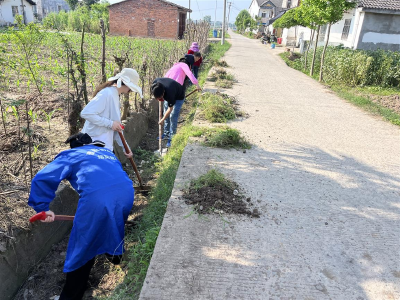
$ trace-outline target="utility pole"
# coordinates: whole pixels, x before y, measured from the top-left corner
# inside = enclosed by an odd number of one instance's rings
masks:
[[[189,15],[188,13],[189,19],[189,23],[190,21],[190,7],[191,1],[189,0]]]
[[[223,19],[222,30],[222,34],[221,45],[224,45],[225,37],[225,32],[226,16],[226,0],[224,0],[224,8]]]
[[[229,3],[228,14],[228,19],[227,24],[228,22],[227,26],[229,30],[229,22],[230,10],[232,2],[227,2]]]
[[[216,0],[215,14],[214,25],[214,29],[213,27],[214,31],[216,27],[216,22],[217,8],[217,0]]]

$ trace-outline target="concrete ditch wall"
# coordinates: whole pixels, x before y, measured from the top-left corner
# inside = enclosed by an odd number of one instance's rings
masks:
[[[30,225],[29,230],[21,231],[15,236],[15,240],[7,245],[6,251],[0,253],[0,298],[3,300],[11,300],[20,287],[27,278],[32,268],[48,254],[53,244],[58,243],[70,230],[72,226],[72,222],[68,221],[62,221],[53,223],[42,223],[40,222]],[[56,194],[57,196],[51,204],[50,209],[66,215],[74,215],[78,200],[78,195],[69,184],[61,184]]]
[[[49,252],[53,244],[60,242],[69,233],[73,223],[69,221],[62,221],[53,223],[38,223],[30,225],[29,230],[21,231],[16,234],[13,242],[9,243],[5,249],[0,249],[0,300],[11,300],[21,286],[27,279],[33,267],[45,257]],[[137,147],[142,139],[146,134],[148,127],[149,117],[144,113],[138,113],[134,112],[126,122],[124,134],[128,144],[133,149]],[[57,190],[56,197],[51,204],[50,209],[64,215],[74,215],[77,205],[79,197],[70,185],[62,183]],[[121,149],[118,145],[114,145],[117,156],[123,164],[128,162]]]

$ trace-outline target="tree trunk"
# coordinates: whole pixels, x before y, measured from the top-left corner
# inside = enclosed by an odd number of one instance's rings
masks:
[[[101,69],[101,73],[102,83],[106,82],[105,67],[105,45],[106,39],[104,22],[103,19],[100,19],[100,23],[102,42],[102,54]]]
[[[28,104],[28,99],[25,103],[26,116],[27,126],[28,145],[28,149],[30,168],[30,173],[31,181],[33,178],[33,167],[32,158],[31,137],[30,126],[30,122],[28,112],[29,109]]]
[[[306,71],[307,67],[308,51],[309,53],[310,46],[313,41],[314,37],[315,30],[311,30],[310,38],[310,42],[308,43],[307,48],[305,54],[304,70]]]
[[[312,62],[310,70],[310,76],[313,76],[314,71],[315,59],[317,49],[319,34],[320,29],[320,25],[318,25],[317,28],[317,33],[316,37],[315,46],[313,54]]]
[[[124,95],[123,98],[124,99],[123,104],[123,113],[121,117],[121,120],[126,120],[129,115],[129,95]]]
[[[321,58],[320,72],[319,79],[320,83],[323,79],[323,69],[325,54],[329,39],[330,31],[331,27],[331,23],[329,23],[328,26],[327,31],[327,35],[324,47]]]
[[[6,109],[3,113],[3,108],[1,98],[0,100],[0,104],[1,114],[3,126],[4,128],[5,136],[7,136],[6,124],[5,120],[7,112]]]
[[[83,95],[84,99],[86,105],[89,101],[88,100],[87,90],[86,81],[85,62],[84,52],[83,48],[84,42],[84,36],[85,30],[84,32],[85,23],[82,28],[81,43],[80,63],[79,72],[80,70],[81,75],[81,79]]]

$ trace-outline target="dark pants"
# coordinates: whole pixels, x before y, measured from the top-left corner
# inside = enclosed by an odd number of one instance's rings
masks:
[[[198,78],[198,74],[199,66],[193,66],[193,73],[196,79]]]
[[[89,277],[90,272],[95,262],[95,257],[81,267],[71,272],[68,272],[66,276],[66,282],[63,289],[61,294],[59,300],[81,300],[87,287],[87,284]]]

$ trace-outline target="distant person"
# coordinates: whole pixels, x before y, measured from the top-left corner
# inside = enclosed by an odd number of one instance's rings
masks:
[[[195,59],[195,61],[193,65],[193,73],[196,79],[198,79],[198,71],[200,66],[202,62],[202,57],[200,52],[199,51],[198,43],[197,42],[193,42],[187,53],[190,54],[194,55]]]
[[[120,262],[124,249],[124,226],[134,202],[134,190],[132,182],[124,171],[121,164],[111,150],[103,147],[105,143],[98,141],[93,142],[88,134],[80,133],[69,138],[66,142],[70,144],[71,149],[59,153],[52,162],[39,171],[32,181],[28,204],[37,212],[46,212],[47,217],[43,222],[53,222],[55,216],[53,211],[49,210],[49,204],[53,201],[57,189],[61,181],[67,179],[80,196],[69,240],[65,262],[63,270],[66,274],[66,281],[60,296],[59,300],[81,300],[84,294],[91,269],[97,255],[105,254],[108,260],[115,264]]]
[[[162,138],[168,140],[166,146],[169,147],[171,146],[171,140],[177,129],[178,120],[181,108],[184,102],[185,95],[183,86],[175,80],[168,78],[156,78],[152,84],[151,88],[151,92],[155,99],[159,101],[164,101],[164,114],[159,123],[161,126],[164,122],[164,128]]]
[[[137,92],[142,99],[142,89],[138,86],[139,76],[136,70],[129,68],[124,68],[121,72],[108,79],[108,81],[98,86],[94,93],[94,97],[85,107],[81,113],[81,117],[86,120],[81,133],[86,133],[94,140],[100,140],[105,143],[105,147],[113,152],[113,141],[116,140],[119,145],[123,147],[121,140],[117,132],[121,132],[121,116],[119,96],[122,94],[128,94],[132,91]],[[132,157],[132,152],[126,153],[125,154],[128,158]]]

